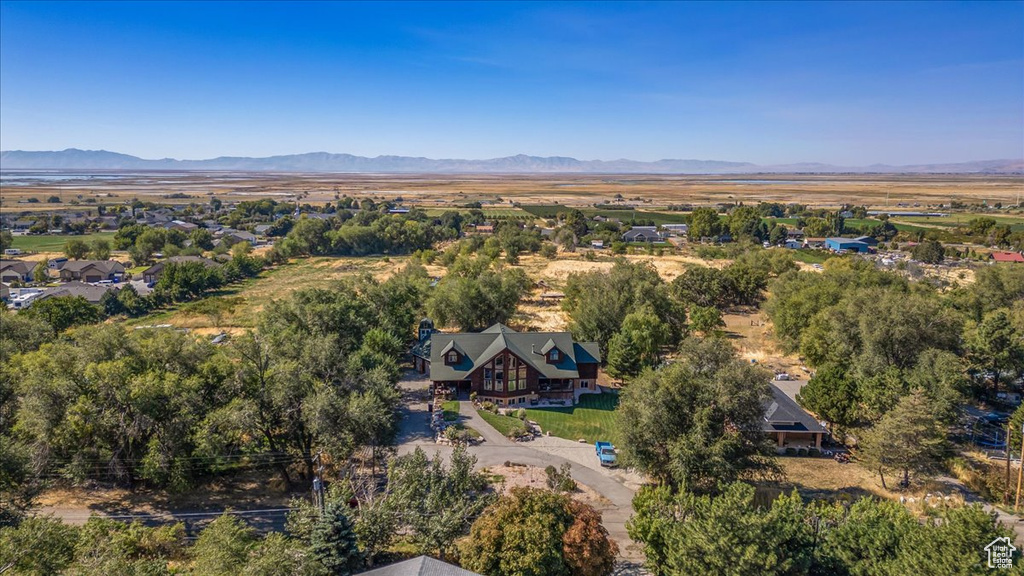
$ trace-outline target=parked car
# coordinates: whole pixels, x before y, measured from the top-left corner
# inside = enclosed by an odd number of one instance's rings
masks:
[[[610,442],[597,441],[595,444],[596,453],[602,466],[613,467],[617,465],[617,455],[613,446]]]

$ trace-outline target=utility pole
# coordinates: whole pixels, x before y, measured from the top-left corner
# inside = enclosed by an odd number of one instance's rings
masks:
[[[1024,476],[1024,425],[1022,425],[1022,435],[1021,458],[1018,467],[1018,474],[1016,495],[1014,511],[1017,513],[1019,508],[1020,497],[1022,484],[1022,476]]]
[[[1010,447],[1011,425],[1008,421],[1007,426],[1006,448],[1005,452],[1006,456],[1006,472],[1004,488],[1004,506],[1008,506],[1009,500],[1010,472],[1011,474],[1010,461],[1011,458]]]
[[[317,467],[314,475],[312,488],[313,492],[313,500],[314,506],[316,506],[321,517],[323,517],[325,510],[324,486],[322,478],[324,472],[323,457],[323,451],[319,450],[313,460]]]

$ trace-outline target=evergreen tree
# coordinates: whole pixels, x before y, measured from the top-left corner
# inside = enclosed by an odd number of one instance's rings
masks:
[[[867,467],[878,472],[885,487],[884,471],[895,470],[902,473],[901,487],[909,486],[911,475],[923,475],[934,470],[941,459],[946,444],[945,433],[941,424],[930,410],[928,399],[921,391],[915,391],[912,395],[905,397],[873,427],[863,435],[859,456]]]
[[[352,522],[347,515],[344,508],[345,504],[340,502],[328,503],[321,519],[314,525],[310,540],[310,546],[311,554],[333,575],[343,576],[351,574],[362,567],[363,559],[357,545],[357,536]]]
[[[608,348],[607,370],[610,375],[621,380],[634,377],[639,373],[642,367],[640,353],[638,348],[633,340],[631,331],[622,331],[613,336],[609,342]]]

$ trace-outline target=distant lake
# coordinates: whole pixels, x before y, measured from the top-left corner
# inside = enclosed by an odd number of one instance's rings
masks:
[[[4,171],[0,173],[0,183],[12,186],[25,186],[51,182],[77,181],[88,180],[115,180],[135,177],[137,175],[125,174],[92,174],[57,172],[37,172]]]

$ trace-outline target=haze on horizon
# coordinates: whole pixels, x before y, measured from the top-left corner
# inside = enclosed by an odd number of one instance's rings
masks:
[[[0,1],[0,150],[104,149],[147,158],[257,157],[319,151],[367,156],[392,155],[479,159],[523,154],[598,159],[696,158],[772,164],[819,162],[842,165],[950,163],[999,158],[1024,159],[1024,2],[914,3],[530,3],[526,4],[194,3],[61,3]]]

